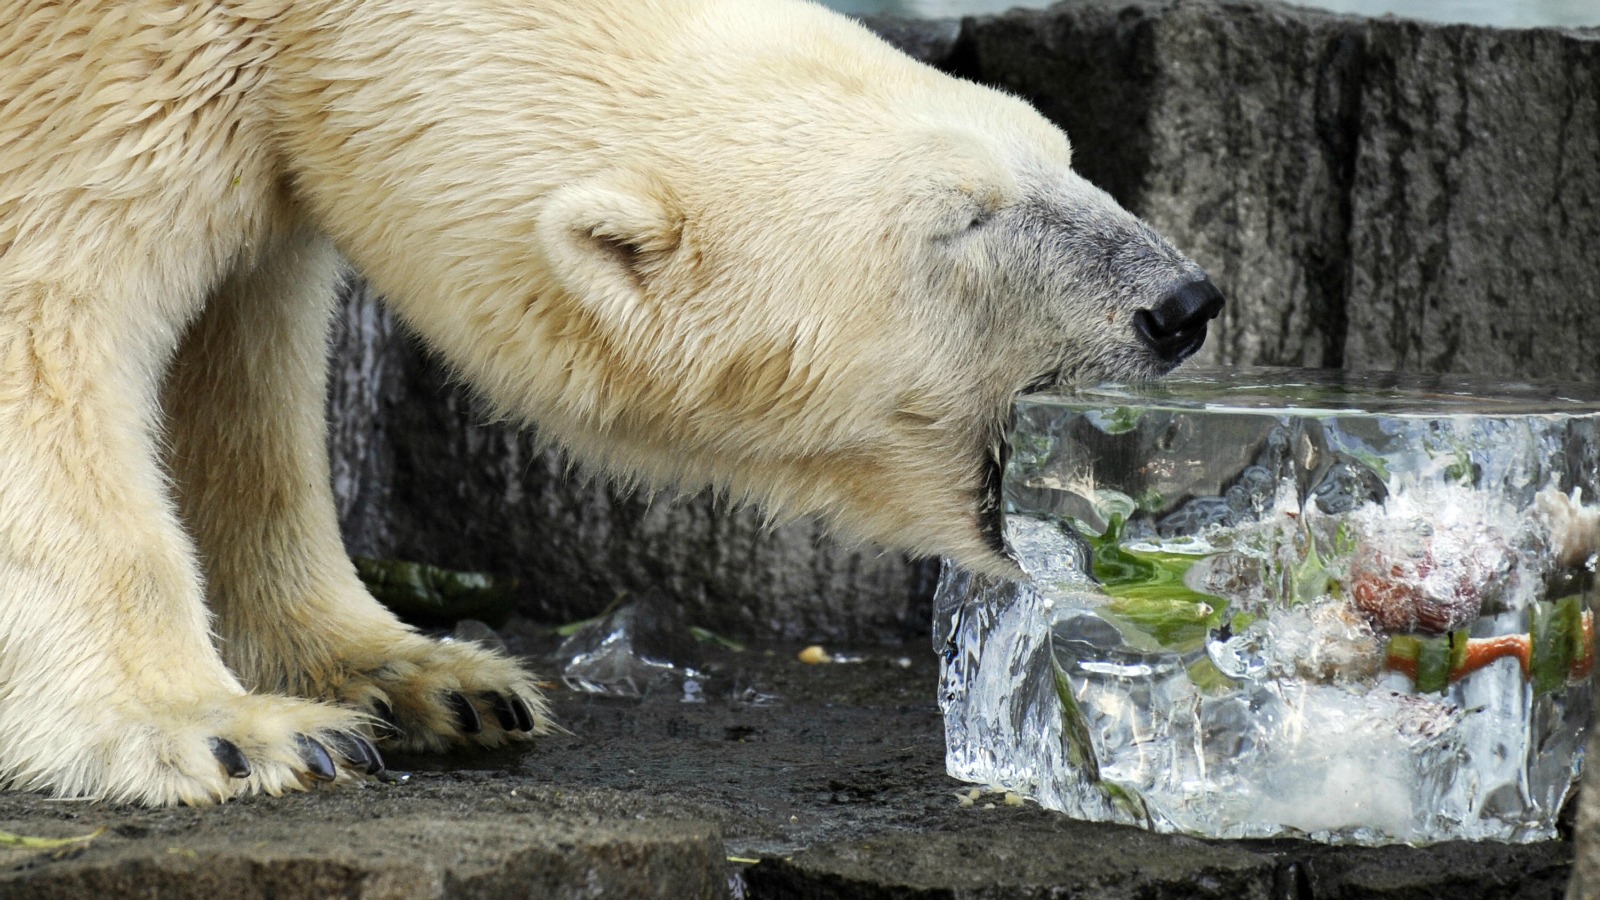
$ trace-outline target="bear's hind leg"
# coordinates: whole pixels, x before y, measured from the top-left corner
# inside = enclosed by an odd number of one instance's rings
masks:
[[[213,647],[194,551],[179,525],[157,460],[156,383],[170,346],[170,330],[159,311],[140,306],[138,292],[114,298],[68,284],[0,279],[0,783],[16,788],[155,805],[209,802],[256,790],[275,794],[337,776],[333,753],[360,753],[362,718],[350,711],[293,698],[248,696]]]
[[[431,641],[397,619],[366,592],[343,548],[331,487],[325,435],[326,336],[338,269],[338,257],[322,237],[302,232],[223,286],[189,334],[168,382],[165,404],[172,428],[172,471],[178,483],[183,519],[197,542],[225,659],[250,689],[334,701],[389,719],[399,732],[385,741],[406,749],[436,750],[463,744],[493,745],[546,732],[552,727],[543,698],[532,677],[512,659],[471,643]]]

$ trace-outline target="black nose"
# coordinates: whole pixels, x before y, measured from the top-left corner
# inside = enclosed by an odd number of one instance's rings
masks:
[[[1176,365],[1191,356],[1201,348],[1206,336],[1207,322],[1219,314],[1225,302],[1220,292],[1208,279],[1202,278],[1183,285],[1170,292],[1152,308],[1138,310],[1133,317],[1134,327],[1139,336],[1163,361]]]

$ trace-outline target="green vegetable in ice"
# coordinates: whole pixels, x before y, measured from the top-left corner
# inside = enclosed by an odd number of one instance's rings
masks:
[[[1390,637],[1386,653],[1388,667],[1405,672],[1413,678],[1418,693],[1442,693],[1452,681],[1464,674],[1468,663],[1469,631],[1460,630],[1441,636],[1422,636],[1399,634]]]
[[[1096,786],[1113,806],[1132,820],[1146,827],[1150,827],[1151,817],[1147,802],[1136,790],[1102,778],[1088,723],[1074,695],[1067,674],[1052,655],[1051,662],[1054,688],[1060,706],[1063,748],[1068,764],[1083,775],[1084,780]]]
[[[1528,666],[1535,693],[1540,694],[1560,690],[1566,685],[1575,662],[1583,658],[1588,651],[1583,623],[1583,605],[1579,596],[1569,596],[1553,602],[1538,602],[1530,607],[1530,634],[1531,642]]]
[[[1443,692],[1449,684],[1508,657],[1517,660],[1537,695],[1560,690],[1573,680],[1585,678],[1592,669],[1594,658],[1592,620],[1579,596],[1571,596],[1555,601],[1538,601],[1529,607],[1529,633],[1474,638],[1464,629],[1442,636],[1390,635],[1386,651],[1386,667],[1412,677],[1418,693]]]
[[[1184,581],[1185,573],[1204,556],[1160,551],[1131,550],[1119,545],[1125,522],[1121,516],[1112,516],[1103,535],[1084,534],[1092,549],[1091,568],[1103,591],[1112,598],[1105,611],[1108,616],[1154,639],[1164,647],[1183,651],[1201,646],[1208,632],[1224,620],[1227,603],[1224,599],[1192,589]]]
[[[1092,743],[1092,739],[1087,722],[1073,693],[1068,676],[1052,655],[1051,662],[1054,689],[1061,708],[1063,748],[1068,764],[1083,774],[1086,780],[1096,783],[1100,781],[1098,762]]]

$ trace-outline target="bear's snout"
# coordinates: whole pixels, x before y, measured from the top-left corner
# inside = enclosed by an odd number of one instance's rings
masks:
[[[1153,307],[1137,311],[1133,317],[1134,329],[1144,343],[1166,363],[1175,366],[1198,351],[1204,345],[1208,322],[1220,313],[1224,305],[1223,295],[1208,278],[1188,282],[1171,291]]]

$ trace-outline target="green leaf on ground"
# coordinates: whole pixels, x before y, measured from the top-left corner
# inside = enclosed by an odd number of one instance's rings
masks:
[[[88,834],[62,838],[51,838],[23,835],[0,831],[0,847],[41,850],[58,849],[87,844],[105,833],[105,827],[101,827]]]

